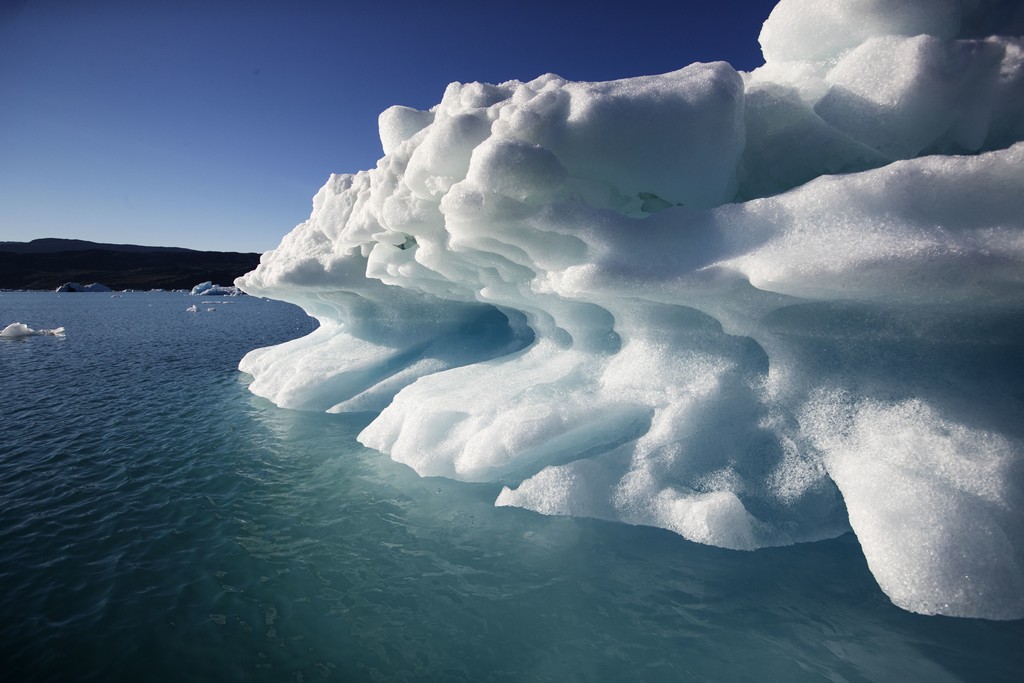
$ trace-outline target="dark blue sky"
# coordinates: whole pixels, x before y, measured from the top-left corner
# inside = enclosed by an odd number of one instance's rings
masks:
[[[602,80],[670,71],[696,61],[724,60],[745,71],[762,64],[757,36],[774,0],[632,2],[628,3],[442,1],[286,2],[87,0],[31,0],[0,9],[0,241],[59,237],[243,251],[272,249],[285,233],[308,216],[311,197],[331,172],[351,172],[372,167],[381,154],[376,128],[377,113],[394,103],[429,109],[451,81],[527,80],[549,71],[574,80]]]

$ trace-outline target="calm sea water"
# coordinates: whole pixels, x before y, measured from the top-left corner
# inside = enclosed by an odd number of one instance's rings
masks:
[[[369,418],[284,411],[250,394],[236,363],[247,350],[302,335],[314,325],[295,307],[245,297],[206,303],[183,294],[94,294],[0,293],[0,327],[18,320],[36,328],[67,327],[67,336],[0,342],[0,677],[5,680],[290,681],[743,681],[1021,680],[1024,670],[1024,624],[918,616],[893,607],[873,582],[855,537],[746,554],[697,545],[665,531],[580,519],[554,518],[492,505],[499,487],[418,478],[412,471],[358,445],[353,439]]]

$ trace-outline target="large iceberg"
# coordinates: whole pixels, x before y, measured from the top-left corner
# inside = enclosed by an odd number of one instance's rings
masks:
[[[383,157],[371,171],[332,176],[314,198],[312,215],[236,284],[248,293],[294,302],[321,323],[308,337],[249,353],[239,367],[253,376],[252,391],[288,408],[379,413],[358,438],[422,474],[505,484],[495,504],[663,527],[701,543],[746,550],[833,537],[853,529],[882,590],[899,606],[920,613],[1007,619],[1024,617],[1024,93],[1024,18],[1019,3],[996,0],[783,0],[766,20],[760,38],[766,65],[742,74],[723,62],[691,65],[672,73],[607,82],[572,82],[550,74],[525,82],[451,84],[431,111],[394,106],[379,116]]]

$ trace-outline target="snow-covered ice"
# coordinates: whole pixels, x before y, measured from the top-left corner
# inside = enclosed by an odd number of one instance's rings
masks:
[[[431,111],[394,106],[379,116],[383,158],[368,172],[332,176],[314,198],[312,215],[236,284],[248,293],[297,303],[321,323],[309,336],[248,354],[239,367],[254,376],[251,390],[283,406],[313,410],[380,412],[359,439],[425,475],[505,483],[496,504],[664,527],[696,542],[747,550],[856,533],[879,585],[897,605],[916,612],[1001,619],[1024,617],[1024,142],[1024,48],[1021,12],[998,0],[828,0],[782,0],[765,23],[760,39],[767,64],[751,73],[739,73],[723,62],[691,65],[672,73],[600,83],[574,83],[548,73],[528,82],[451,84]]]
[[[0,338],[11,339],[16,339],[34,336],[65,336],[65,328],[61,327],[50,329],[34,329],[23,323],[16,322],[8,325],[0,332]]]

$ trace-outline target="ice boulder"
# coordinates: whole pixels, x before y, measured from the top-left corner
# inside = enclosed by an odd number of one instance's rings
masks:
[[[384,156],[371,171],[331,176],[314,198],[312,214],[235,284],[249,293],[294,302],[321,322],[304,338],[248,354],[239,366],[253,376],[252,391],[293,409],[377,413],[358,439],[425,475],[504,484],[495,504],[663,527],[693,541],[745,551],[856,533],[881,588],[899,606],[922,613],[1007,619],[1024,617],[1024,294],[1024,52],[1012,4],[998,1],[783,0],[767,19],[760,38],[767,64],[742,74],[723,63],[691,65],[670,73],[602,83],[573,83],[550,73],[526,82],[452,84],[429,112],[393,106],[378,120]],[[999,11],[1012,21],[987,21]]]

